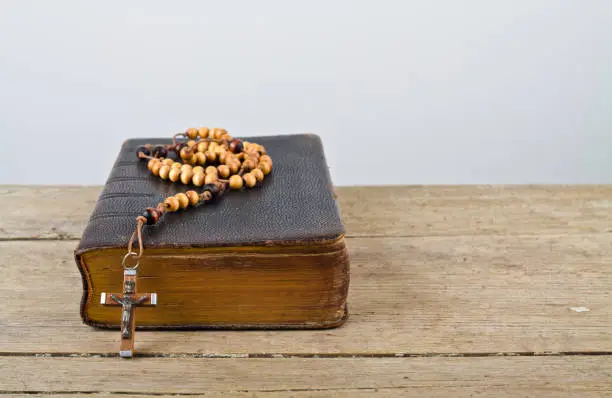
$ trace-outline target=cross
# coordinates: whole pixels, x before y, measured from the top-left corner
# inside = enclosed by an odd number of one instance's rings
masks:
[[[129,358],[133,356],[134,344],[135,322],[134,307],[139,306],[157,306],[157,293],[150,293],[136,294],[136,269],[124,269],[123,295],[108,293],[101,293],[100,303],[104,305],[122,306],[121,331],[120,357]]]

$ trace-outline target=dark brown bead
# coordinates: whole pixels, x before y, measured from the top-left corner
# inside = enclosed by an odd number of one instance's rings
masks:
[[[160,157],[164,158],[167,157],[168,153],[168,151],[165,146],[161,145],[158,145],[154,147],[152,151],[152,155],[156,157]]]
[[[240,139],[236,138],[231,141],[229,145],[229,150],[233,153],[239,153],[243,151],[244,147],[243,141]]]
[[[214,201],[217,198],[223,194],[222,184],[218,182],[215,182],[204,185],[202,188],[202,192],[208,191],[211,195],[211,197],[210,201]]]
[[[158,221],[160,217],[163,213],[160,210],[150,207],[145,210],[145,211],[143,215],[146,219],[146,224],[148,225],[152,225],[158,222]]]
[[[150,154],[150,148],[145,145],[140,145],[142,146],[137,147],[136,152],[137,157],[141,158],[140,157],[140,155],[141,153],[147,156],[151,155]]]

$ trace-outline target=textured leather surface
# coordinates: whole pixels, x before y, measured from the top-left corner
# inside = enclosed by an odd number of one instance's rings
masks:
[[[144,247],[196,247],[295,244],[308,244],[308,241],[335,239],[344,233],[320,139],[315,134],[245,138],[264,145],[274,161],[274,168],[261,187],[238,192],[229,191],[215,203],[164,215],[156,226],[145,226],[143,233]],[[136,218],[148,207],[154,207],[166,197],[195,187],[161,180],[150,173],[145,162],[136,159],[135,148],[144,143],[158,144],[171,142],[163,139],[130,139],[124,143],[106,184],[99,198],[77,249],[77,253],[97,248],[110,247],[124,247],[135,228]]]

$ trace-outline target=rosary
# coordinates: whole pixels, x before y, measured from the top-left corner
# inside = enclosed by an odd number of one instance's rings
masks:
[[[128,243],[127,252],[122,261],[124,271],[123,294],[101,293],[100,304],[122,306],[120,357],[127,358],[133,357],[135,325],[134,306],[157,306],[157,293],[136,293],[137,269],[143,253],[142,230],[143,226],[156,224],[165,212],[173,212],[201,204],[210,203],[225,193],[227,189],[238,190],[257,187],[272,170],[272,160],[263,146],[231,137],[224,128],[188,128],[184,133],[175,134],[172,138],[172,144],[153,146],[149,144],[138,147],[135,152],[140,160],[148,160],[147,166],[152,174],[166,180],[201,187],[201,193],[191,190],[168,197],[154,208],[149,206],[142,215],[136,217],[137,226]],[[137,238],[139,248],[138,252],[131,250]],[[128,260],[135,263],[128,266]]]

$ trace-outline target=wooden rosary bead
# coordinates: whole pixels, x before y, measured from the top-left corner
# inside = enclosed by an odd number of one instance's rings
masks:
[[[211,152],[215,152],[216,148],[220,147],[218,146],[220,145],[216,142],[209,142],[209,145],[207,150]]]
[[[187,160],[191,159],[194,155],[192,148],[186,146],[186,147],[181,148],[180,152],[180,156],[183,160]]]
[[[168,151],[165,146],[161,145],[156,145],[152,150],[151,152],[152,156],[160,158],[164,158],[168,155]]]
[[[206,184],[202,189],[202,196],[204,196],[204,193],[207,192],[210,194],[210,198],[206,201],[208,202],[213,201],[217,198],[222,194],[224,189],[222,184],[218,182],[214,182],[212,183]]]
[[[239,153],[243,151],[244,149],[244,142],[241,140],[236,138],[231,141],[229,145],[229,150],[233,153]]]
[[[198,135],[198,130],[195,128],[188,128],[186,132],[186,134],[190,139],[194,140]]]
[[[192,169],[184,169],[181,173],[181,174],[180,178],[182,183],[186,185],[191,183],[193,174]]]
[[[150,207],[148,208],[147,208],[143,214],[146,220],[146,224],[148,225],[152,225],[158,222],[159,219],[163,213],[157,209]]]
[[[194,174],[194,175],[198,173],[205,173],[205,169],[201,166],[194,166],[192,170]]]
[[[184,209],[188,207],[189,203],[189,199],[185,193],[179,193],[174,196],[177,200],[178,200],[180,209]]]
[[[207,168],[206,166],[205,172],[208,176],[210,174],[217,175],[218,173],[217,167],[213,166],[208,166]]]
[[[196,147],[198,152],[206,152],[206,151],[209,147],[209,142],[207,141],[203,141],[198,143],[197,147]]]
[[[230,188],[234,190],[238,190],[242,188],[243,186],[243,179],[238,175],[235,174],[230,177],[229,182]]]
[[[198,134],[201,139],[205,139],[208,138],[209,134],[209,129],[206,127],[200,127],[198,130]]]
[[[218,159],[219,163],[224,164],[225,164],[227,158],[228,152],[224,151],[218,154]]]
[[[201,172],[193,175],[192,179],[192,183],[196,186],[199,187],[203,185],[204,185],[206,176],[203,172]]]
[[[159,172],[162,165],[160,161],[158,161],[154,163],[151,169],[152,174],[156,175],[154,176],[159,176]]]
[[[249,171],[257,167],[257,161],[256,161],[252,159],[246,159],[242,164],[242,168],[247,171]]]
[[[211,151],[209,146],[209,150],[205,153],[207,162],[211,163],[215,162],[217,158],[217,154],[216,153]]]
[[[166,211],[173,212],[178,210],[180,206],[179,202],[177,198],[173,196],[172,196],[165,199],[164,202],[165,207]]]
[[[252,188],[257,184],[257,180],[255,176],[254,175],[250,173],[245,173],[247,174],[244,174],[242,178],[243,178],[244,182],[247,187]]]
[[[149,156],[150,154],[150,144],[147,148],[147,145],[141,145],[136,148],[136,153],[139,158],[140,158],[141,153],[143,155]]]
[[[197,152],[195,156],[198,164],[203,165],[205,165],[207,160],[206,156],[204,152]]]
[[[204,181],[206,185],[207,184],[210,184],[218,180],[218,178],[217,174],[207,174]]]
[[[159,172],[159,177],[163,179],[168,179],[168,178],[171,168],[172,167],[166,164],[164,164],[160,167]]]
[[[148,163],[147,164],[148,169],[151,170],[152,170],[154,164],[160,161],[157,159],[150,159]]]
[[[218,128],[215,128],[213,134],[212,138],[217,140],[221,138],[222,135],[226,133],[227,132],[222,129]]]
[[[231,174],[235,174],[239,171],[241,164],[238,160],[236,160],[229,163],[227,165],[230,169]]]
[[[228,178],[230,175],[230,170],[228,166],[226,165],[221,165],[217,167],[218,173],[219,176],[224,179]]]
[[[177,182],[180,178],[181,173],[181,169],[179,168],[171,168],[171,169],[168,176],[170,181],[173,182]]]
[[[192,172],[193,168],[191,165],[187,164],[183,164],[180,169],[181,171],[181,172],[185,170],[191,170]]]
[[[264,174],[262,170],[258,168],[257,168],[249,172],[256,178],[257,182],[261,183],[264,179]]]
[[[261,161],[259,162],[263,162],[272,164],[272,160],[270,156],[266,155],[262,155],[259,160]]]
[[[178,162],[174,162],[171,166],[172,169],[176,168],[180,169],[183,165],[182,163]]]
[[[265,174],[263,175],[267,175],[271,172],[272,168],[271,163],[258,163],[260,164],[256,167],[259,169]]]
[[[199,201],[199,195],[196,191],[190,190],[186,192],[185,193],[189,200],[189,204],[192,206],[195,206]]]

